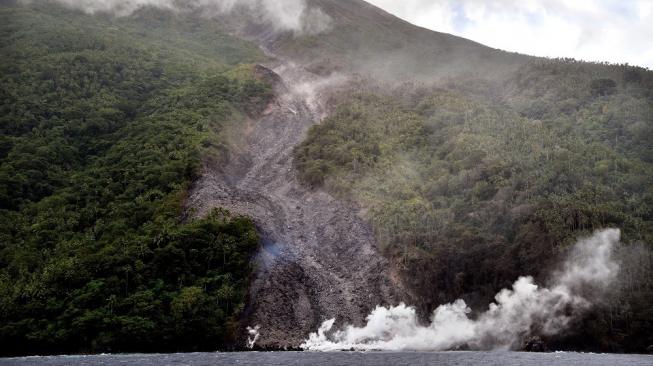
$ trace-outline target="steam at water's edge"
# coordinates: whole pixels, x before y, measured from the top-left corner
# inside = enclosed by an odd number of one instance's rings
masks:
[[[256,327],[252,327],[248,326],[247,329],[248,334],[247,345],[248,348],[251,349],[254,347],[260,335],[259,331],[260,327],[259,325],[254,326]]]
[[[620,237],[620,231],[615,228],[595,232],[593,236],[578,241],[561,268],[553,277],[553,285],[549,288],[540,288],[534,282],[532,277],[521,277],[513,284],[512,289],[503,289],[495,297],[495,303],[490,304],[489,309],[475,319],[469,319],[471,310],[461,298],[452,303],[439,306],[433,313],[430,324],[421,326],[414,308],[402,304],[395,307],[377,307],[367,318],[367,324],[362,327],[348,326],[331,334],[335,319],[328,320],[300,346],[305,349],[325,351],[346,349],[371,350],[445,350],[466,346],[475,349],[516,348],[521,340],[530,335],[555,335],[568,328],[571,320],[592,305],[592,300],[606,291],[616,278],[619,268],[612,255]]]

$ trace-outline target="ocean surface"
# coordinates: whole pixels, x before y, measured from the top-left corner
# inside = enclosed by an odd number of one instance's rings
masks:
[[[457,351],[428,353],[412,352],[337,352],[327,353],[305,352],[268,352],[222,353],[161,354],[145,355],[140,354],[128,355],[59,356],[12,358],[0,358],[0,365],[23,366],[31,365],[44,366],[122,366],[127,365],[150,366],[200,366],[245,365],[287,366],[298,365],[333,365],[337,366],[366,365],[372,366],[431,365],[449,365],[464,366],[468,365],[499,366],[521,365],[536,366],[572,365],[577,366],[653,366],[653,355],[633,355],[578,353],[569,352],[549,353],[497,352],[468,352]]]

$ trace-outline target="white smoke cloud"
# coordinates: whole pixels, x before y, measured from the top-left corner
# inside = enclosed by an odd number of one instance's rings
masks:
[[[174,11],[193,11],[198,10],[209,16],[229,14],[236,10],[243,9],[251,14],[253,19],[272,24],[278,31],[290,31],[303,34],[316,34],[328,31],[332,23],[331,18],[320,9],[308,6],[305,0],[53,0],[75,9],[79,9],[91,14],[100,13],[112,13],[118,16],[127,16],[144,7],[154,7]],[[38,0],[22,0],[26,2],[33,2]]]
[[[573,319],[592,305],[592,300],[598,297],[612,285],[620,269],[612,254],[620,239],[620,231],[615,228],[596,232],[593,236],[578,241],[559,271],[554,273],[551,288],[537,287],[532,277],[520,277],[510,289],[504,289],[495,296],[495,302],[490,305],[488,310],[474,319],[470,319],[471,310],[463,300],[439,306],[433,313],[429,325],[420,324],[415,309],[402,304],[395,307],[378,307],[368,316],[366,325],[362,327],[348,326],[331,334],[335,319],[326,320],[316,333],[312,333],[300,347],[309,350],[325,351],[351,349],[364,350],[394,350],[437,351],[454,349],[465,346],[474,349],[509,349],[518,347],[522,340],[530,335],[553,335],[564,331]]]
[[[40,1],[46,2],[47,1],[57,2],[71,8],[82,10],[90,14],[101,13],[112,13],[118,16],[126,16],[131,14],[137,10],[149,6],[163,8],[171,10],[175,8],[174,4],[175,0],[19,0],[23,3],[37,3]]]
[[[257,325],[253,328],[249,326],[246,328],[248,333],[248,337],[246,343],[246,344],[249,349],[253,349],[256,343],[260,336],[259,330],[261,326]]]

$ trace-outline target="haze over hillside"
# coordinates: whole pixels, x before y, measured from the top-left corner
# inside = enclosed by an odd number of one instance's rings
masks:
[[[545,59],[501,51],[458,37],[419,28],[360,0],[116,1],[0,1],[0,132],[0,334],[1,354],[179,351],[227,349],[374,348],[372,341],[397,350],[396,338],[418,339],[434,309],[454,309],[466,326],[509,324],[505,332],[481,331],[453,342],[419,343],[421,349],[523,349],[544,344],[551,349],[642,352],[652,343],[653,248],[653,72],[638,67]],[[414,326],[375,333],[364,327],[367,315],[379,320],[397,315]],[[588,280],[584,273],[605,268],[603,281]],[[529,306],[518,318],[509,311],[515,303]],[[315,333],[319,330],[348,329],[342,333]]]
[[[364,74],[369,74],[378,79],[396,81],[415,80],[426,81],[445,76],[485,77],[490,78],[500,75],[526,62],[526,57],[492,49],[474,42],[450,35],[431,31],[417,27],[362,1],[313,0],[308,3],[320,7],[333,21],[331,30],[320,35],[291,37],[282,40],[278,46],[280,51],[316,67],[322,66],[328,68],[332,62],[337,67],[341,62],[346,64],[348,68]]]

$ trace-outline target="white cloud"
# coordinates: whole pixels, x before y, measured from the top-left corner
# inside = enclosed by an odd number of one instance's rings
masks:
[[[67,6],[83,10],[89,13],[106,12],[113,13],[118,16],[126,16],[141,8],[149,6],[178,11],[184,9],[201,9],[207,15],[214,15],[228,13],[238,7],[245,8],[256,18],[271,23],[278,30],[299,33],[317,34],[328,30],[331,25],[331,19],[317,7],[309,7],[305,0],[188,0],[184,1],[172,0],[55,0]],[[29,2],[34,0],[20,0],[25,2]]]
[[[591,61],[605,61],[653,67],[653,0],[623,1],[615,0],[496,0],[491,2],[479,0],[367,0],[383,9],[417,25],[434,30],[458,35],[496,48],[539,56],[558,57],[570,57]]]

